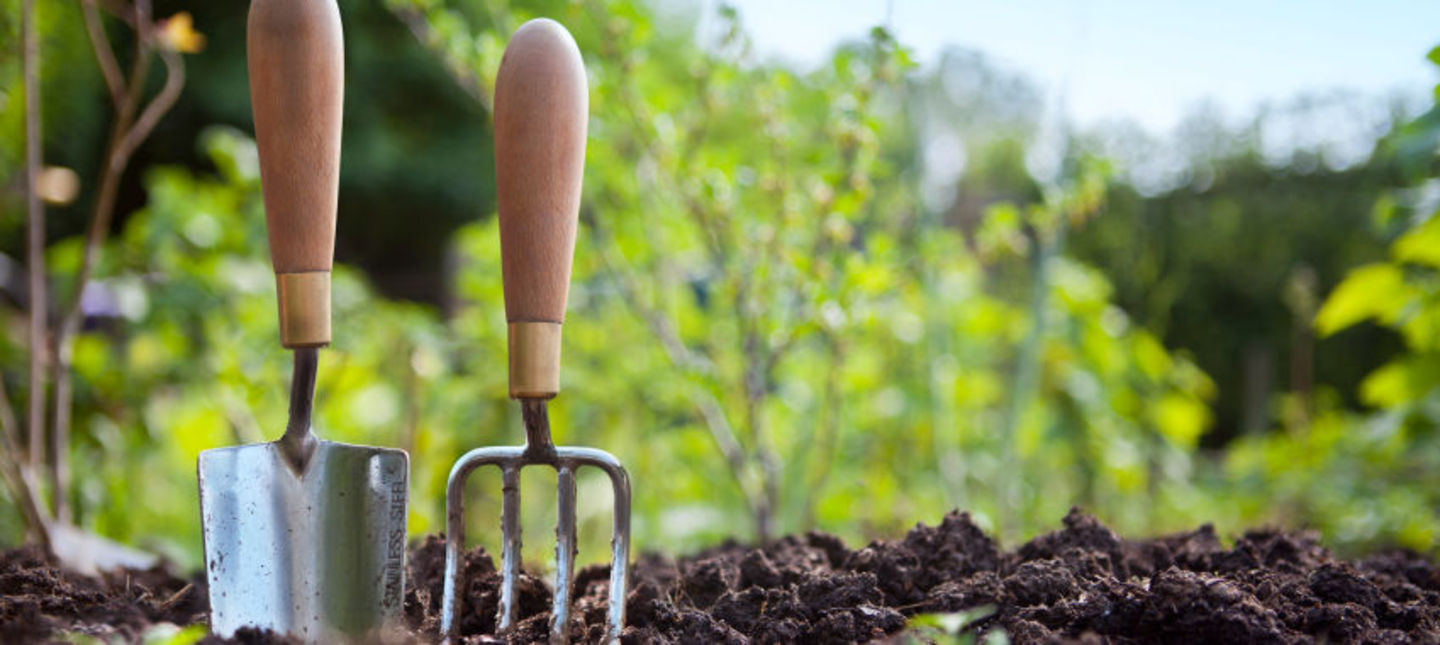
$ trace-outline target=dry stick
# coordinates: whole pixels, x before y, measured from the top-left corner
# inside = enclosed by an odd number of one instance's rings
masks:
[[[81,3],[88,37],[105,81],[114,108],[118,110],[123,105],[126,88],[125,81],[110,45],[99,16],[99,12],[94,0],[85,0]]]
[[[45,433],[47,318],[48,311],[44,249],[45,242],[44,213],[37,187],[41,163],[40,87],[38,78],[39,50],[34,11],[34,0],[24,0],[22,4],[22,25],[24,46],[23,79],[25,94],[25,119],[26,141],[25,152],[27,207],[27,256],[30,360],[29,365],[28,430],[28,462],[31,469],[39,469],[44,460]]]
[[[114,81],[119,90],[116,119],[110,137],[100,183],[79,269],[70,299],[53,340],[55,395],[54,427],[52,434],[51,474],[55,495],[55,516],[62,521],[69,521],[69,510],[65,503],[69,480],[68,452],[73,400],[73,346],[83,320],[82,302],[83,295],[109,231],[120,181],[133,153],[178,99],[185,80],[183,62],[178,53],[163,48],[158,51],[167,72],[165,84],[141,112],[140,107],[154,46],[149,0],[142,0],[133,6],[133,24],[137,32],[137,53],[128,82],[120,83],[105,69],[115,60],[102,28],[88,28],[87,32],[109,86]],[[93,1],[86,1],[87,14],[94,11]]]

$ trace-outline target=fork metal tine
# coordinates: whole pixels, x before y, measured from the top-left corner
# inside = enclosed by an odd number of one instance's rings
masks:
[[[499,616],[497,630],[503,632],[508,630],[516,623],[518,604],[516,594],[516,585],[521,569],[522,530],[519,519],[520,503],[519,474],[520,466],[509,462],[502,465],[502,514],[501,519],[502,541],[501,564],[502,577]]]
[[[610,582],[605,643],[618,642],[624,623],[630,537],[631,495],[628,473],[614,456],[598,449],[562,446],[544,452],[540,459],[535,451],[522,446],[475,449],[462,456],[452,468],[447,489],[447,543],[441,632],[448,642],[458,641],[459,627],[461,562],[464,550],[464,489],[467,478],[477,467],[496,465],[502,470],[502,507],[501,600],[496,630],[503,633],[513,628],[518,621],[518,598],[514,589],[521,572],[521,547],[519,471],[526,465],[549,465],[557,470],[557,504],[556,587],[550,628],[552,644],[568,642],[576,547],[576,494],[575,473],[581,466],[592,466],[605,471],[611,481],[614,496]]]
[[[556,551],[556,571],[554,601],[552,610],[551,643],[567,643],[569,639],[569,609],[575,556],[577,551],[576,540],[576,485],[574,467],[567,463],[562,463],[557,472],[558,490],[557,501],[558,511]]]
[[[452,641],[458,637],[459,629],[458,621],[461,592],[458,588],[461,564],[463,559],[465,539],[464,487],[470,473],[481,466],[494,465],[504,468],[506,464],[516,462],[524,452],[522,447],[487,447],[470,450],[454,464],[448,478],[447,487],[447,524],[445,577],[443,581],[441,632],[446,639]]]

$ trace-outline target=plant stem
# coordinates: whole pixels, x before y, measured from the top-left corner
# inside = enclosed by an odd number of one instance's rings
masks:
[[[28,533],[46,550],[50,549],[49,521],[43,510],[43,502],[39,501],[29,475],[30,469],[22,462],[24,454],[19,449],[19,435],[18,422],[2,379],[0,379],[0,479],[4,480],[24,518]]]
[[[177,52],[162,48],[157,51],[166,69],[166,80],[161,90],[141,109],[145,85],[155,47],[149,0],[138,0],[133,7],[133,26],[136,30],[137,50],[128,80],[120,81],[108,40],[94,13],[94,2],[86,2],[88,35],[117,110],[106,152],[96,199],[87,231],[81,261],[70,298],[53,339],[53,377],[55,385],[54,427],[51,436],[51,475],[55,498],[55,516],[62,521],[69,521],[69,511],[65,503],[69,480],[68,454],[73,407],[73,357],[74,341],[83,323],[83,295],[94,271],[113,219],[118,188],[134,152],[178,99],[185,81],[183,61]]]
[[[34,0],[22,0],[22,26],[24,46],[23,78],[25,95],[25,125],[26,137],[25,154],[27,197],[27,255],[30,361],[29,366],[28,431],[28,461],[32,469],[38,469],[44,461],[45,431],[48,298],[46,288],[44,211],[38,189],[39,174],[41,167],[41,126],[39,72],[39,49],[34,10]]]

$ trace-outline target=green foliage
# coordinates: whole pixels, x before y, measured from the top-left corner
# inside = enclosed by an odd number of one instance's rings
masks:
[[[931,643],[951,645],[1008,645],[1009,639],[1003,630],[993,629],[985,632],[982,637],[967,631],[968,627],[991,616],[994,612],[994,608],[990,606],[984,606],[966,611],[936,614],[924,614],[911,617],[908,622],[906,633],[900,637],[900,642],[907,644],[918,643]]]
[[[108,246],[96,291],[103,324],[78,338],[75,357],[78,408],[74,460],[78,472],[77,493],[87,523],[102,533],[161,551],[189,565],[195,562],[199,540],[194,463],[199,451],[213,447],[271,439],[284,422],[285,353],[277,350],[271,269],[264,258],[265,238],[254,143],[232,130],[209,130],[200,144],[219,170],[219,176],[199,175],[180,168],[157,167],[147,172],[148,201]],[[317,424],[329,438],[364,443],[404,444],[418,452],[415,478],[436,479],[430,468],[444,470],[445,458],[424,459],[423,446],[414,446],[423,408],[437,417],[442,406],[430,402],[450,390],[430,386],[446,372],[444,331],[434,315],[412,305],[377,300],[358,274],[341,267],[333,285],[337,346],[327,352],[318,387],[321,405]],[[57,272],[78,261],[71,243],[54,246],[49,262]],[[417,508],[416,524],[425,530],[438,526],[434,507]],[[19,312],[7,310],[7,326],[19,326]]]
[[[584,196],[564,348],[564,393],[550,408],[558,442],[604,447],[626,462],[635,484],[635,538],[640,549],[689,549],[722,539],[821,528],[855,539],[891,534],[957,506],[1013,538],[1053,525],[1072,503],[1084,505],[1121,530],[1154,532],[1216,519],[1224,528],[1263,519],[1320,524],[1338,544],[1389,540],[1423,548],[1436,532],[1435,427],[1440,406],[1438,218],[1424,220],[1394,243],[1390,260],[1359,268],[1325,301],[1315,324],[1327,336],[1369,320],[1403,335],[1409,352],[1366,378],[1359,394],[1376,414],[1345,413],[1341,394],[1321,388],[1312,401],[1279,400],[1284,432],[1244,438],[1213,469],[1197,447],[1214,420],[1215,382],[1144,316],[1125,313],[1137,288],[1125,271],[1095,268],[1086,249],[1155,269],[1146,241],[1106,232],[1149,221],[1154,203],[1170,215],[1201,208],[1207,217],[1163,234],[1167,251],[1220,273],[1242,240],[1268,270],[1277,262],[1239,224],[1256,206],[1225,195],[1166,195],[1147,206],[1112,180],[1107,164],[1071,151],[1053,178],[1037,181],[1023,167],[1034,95],[1016,85],[959,113],[972,122],[994,119],[1004,136],[965,145],[975,162],[955,183],[974,202],[926,203],[919,141],[934,126],[944,78],[915,70],[905,49],[882,29],[837,50],[827,64],[807,73],[755,61],[733,10],[722,9],[713,37],[695,41],[694,24],[631,0],[528,2],[389,0],[384,5],[438,59],[475,106],[445,110],[482,123],[505,38],[528,17],[549,14],[572,28],[588,63],[592,110]],[[161,165],[144,170],[145,199],[104,249],[97,313],[76,344],[76,505],[83,525],[194,565],[200,545],[193,463],[201,449],[274,439],[284,422],[288,354],[279,349],[254,144],[236,129],[206,129],[197,148],[207,170]],[[454,232],[446,258],[453,271],[446,311],[380,297],[358,270],[340,264],[334,282],[335,346],[322,354],[316,426],[328,438],[407,449],[412,457],[411,535],[441,530],[448,466],[470,447],[520,442],[518,411],[505,396],[505,333],[497,225],[488,214]],[[391,122],[394,132],[348,136],[345,145],[391,152],[345,168],[346,181],[370,183],[402,166],[426,140]],[[424,165],[430,187],[483,213],[491,190],[489,161],[445,165],[449,151]],[[581,475],[582,560],[605,558],[609,519],[605,481]],[[0,376],[11,393],[24,381],[23,311],[0,307]],[[469,491],[473,539],[494,546],[499,485],[493,474],[477,476]],[[552,475],[526,474],[526,533],[545,536],[553,519]],[[53,243],[46,260],[62,276],[79,262],[78,240]],[[1400,222],[1417,193],[1401,193],[1377,212]],[[928,618],[940,634],[957,637],[966,616]],[[1229,237],[1179,244],[1210,224],[1225,224]],[[1275,270],[1249,296],[1278,299]],[[549,540],[530,539],[530,562],[548,560]],[[413,221],[397,217],[380,236],[401,238]],[[342,201],[341,228],[352,210],[371,206]],[[1173,303],[1178,285],[1153,295]]]
[[[1220,383],[1213,406],[1217,424],[1206,444],[1216,447],[1241,434],[1265,431],[1270,422],[1268,399],[1275,393],[1305,387],[1303,380],[1334,387],[1348,406],[1357,402],[1350,396],[1363,376],[1401,349],[1390,334],[1370,326],[1317,345],[1295,335],[1296,327],[1305,327],[1315,311],[1293,305],[1316,301],[1337,285],[1351,267],[1383,258],[1387,227],[1376,226],[1371,206],[1393,180],[1391,156],[1383,153],[1349,167],[1335,168],[1316,151],[1279,165],[1264,158],[1260,144],[1268,127],[1259,120],[1241,131],[1221,130],[1192,144],[1225,150],[1219,156],[1191,149],[1190,174],[1180,185],[1146,196],[1129,184],[1112,184],[1105,214],[1074,235],[1072,255],[1102,269],[1117,285],[1116,302],[1169,347],[1182,347]],[[1303,119],[1303,106],[1287,118]]]
[[[1440,205],[1422,191],[1400,190],[1381,201],[1385,210],[1404,210],[1413,224],[1391,243],[1386,260],[1354,268],[1325,300],[1315,319],[1315,327],[1324,337],[1342,336],[1365,322],[1395,331],[1404,341],[1406,351],[1368,374],[1357,389],[1360,400],[1374,411],[1362,414],[1343,411],[1333,393],[1323,393],[1313,420],[1288,414],[1283,433],[1245,439],[1233,448],[1224,465],[1231,480],[1245,488],[1235,496],[1248,514],[1269,513],[1286,521],[1312,523],[1336,543],[1360,546],[1395,543],[1417,550],[1432,550],[1440,529],[1440,403],[1440,231]],[[1437,157],[1440,126],[1429,117],[1435,110],[1402,128],[1387,144],[1390,149],[1423,150],[1431,161],[1420,166],[1430,168]],[[1431,174],[1412,177],[1414,186],[1435,182]]]
[[[906,52],[883,29],[837,51],[830,64],[807,74],[756,63],[732,14],[715,42],[697,42],[638,3],[621,0],[507,8],[392,0],[389,4],[479,97],[488,96],[502,42],[522,19],[544,12],[573,27],[590,71],[592,116],[582,220],[565,340],[565,392],[551,409],[559,442],[605,447],[625,460],[635,482],[636,539],[641,548],[689,548],[730,536],[823,527],[855,538],[892,533],[958,505],[993,523],[1007,510],[1017,532],[1052,523],[1072,503],[1085,503],[1126,527],[1150,526],[1180,498],[1197,438],[1207,424],[1211,381],[1112,306],[1112,286],[1101,273],[1055,253],[1065,230],[1097,212],[1106,182],[1098,164],[1081,163],[1038,204],[996,207],[973,245],[920,204],[913,162],[916,128],[905,105],[913,71]],[[77,341],[76,505],[85,526],[194,564],[200,546],[193,463],[203,448],[273,439],[283,425],[288,357],[275,343],[275,317],[253,143],[233,130],[215,127],[200,138],[213,173],[160,165],[145,172],[146,201],[105,248],[98,291],[110,304]],[[341,265],[334,282],[335,346],[322,355],[316,428],[331,439],[404,447],[412,453],[412,533],[439,531],[447,468],[465,449],[519,441],[517,412],[504,396],[505,338],[496,225],[489,218],[461,229],[453,239],[455,305],[443,317],[430,308],[380,299],[357,272]],[[604,482],[581,477],[583,557],[602,558],[609,528]],[[497,484],[481,475],[471,487],[473,536],[493,542]],[[553,516],[551,495],[530,494],[526,532],[543,535]],[[18,383],[25,352],[17,332],[0,344],[7,384]],[[68,239],[50,248],[51,269],[63,273],[78,261],[78,243]],[[6,308],[6,329],[21,329],[22,312]],[[994,275],[1027,287],[1007,296]],[[545,540],[529,540],[537,562],[549,550]],[[530,491],[550,488],[539,474],[524,481]],[[1013,391],[1015,373],[1030,374],[1022,391]]]
[[[208,634],[208,627],[202,623],[182,628],[170,623],[159,623],[148,628],[138,636],[137,642],[143,645],[190,645],[202,641]],[[66,632],[58,635],[57,642],[69,643],[75,645],[106,645],[112,643],[126,642],[122,640],[105,639],[92,635],[79,632]]]
[[[1026,235],[1095,211],[1105,182],[1082,172],[1044,206],[987,221],[982,253],[973,253],[959,233],[936,225],[918,202],[912,166],[896,152],[913,149],[915,132],[906,109],[908,58],[884,31],[838,51],[829,65],[807,74],[756,64],[731,14],[722,11],[717,41],[694,43],[676,26],[661,27],[641,4],[622,2],[573,3],[550,13],[573,28],[590,70],[592,115],[582,225],[565,347],[568,440],[608,447],[626,459],[635,474],[640,539],[691,546],[736,533],[737,520],[749,515],[757,530],[786,531],[818,525],[854,535],[893,530],[957,504],[997,518],[1000,482],[1019,481],[1023,527],[1051,521],[1078,500],[1142,526],[1158,506],[1123,501],[1183,479],[1196,438],[1209,421],[1204,401],[1212,386],[1189,362],[1172,356],[1107,302],[1111,288],[1100,273],[1056,257],[1044,269],[1054,278],[1035,296],[1047,324],[1036,326],[1029,308],[995,293],[986,273],[1008,263],[1023,270],[1033,247]],[[488,88],[496,61],[468,43],[499,42],[529,11],[479,22],[459,20],[464,7],[395,0],[392,9],[446,27],[430,31],[428,42],[468,84]],[[492,223],[462,234],[460,294],[469,305],[453,321],[465,341],[500,348]],[[1036,396],[1021,402],[1015,440],[1020,464],[1000,459],[1009,375],[1023,359],[1036,364]],[[1030,355],[1019,352],[1031,327],[1044,330]]]

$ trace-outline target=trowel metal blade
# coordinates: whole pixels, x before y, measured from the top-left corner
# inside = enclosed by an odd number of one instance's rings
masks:
[[[211,606],[211,631],[226,638],[245,626],[267,629],[310,642],[376,640],[402,621],[407,505],[408,456],[404,451],[321,441],[301,473],[296,471],[274,443],[208,450],[200,453],[198,468],[206,568]]]

